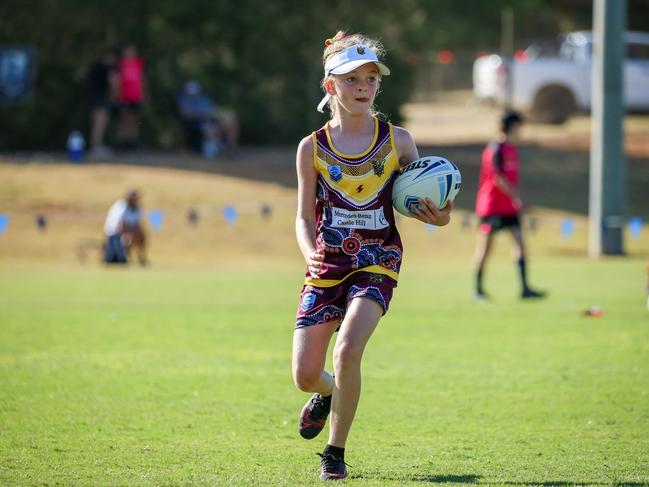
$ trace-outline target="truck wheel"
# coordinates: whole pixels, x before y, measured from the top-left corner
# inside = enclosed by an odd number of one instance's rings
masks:
[[[565,88],[560,86],[549,86],[540,90],[535,97],[530,115],[531,120],[538,123],[555,124],[563,124],[575,110],[576,104],[572,93]]]

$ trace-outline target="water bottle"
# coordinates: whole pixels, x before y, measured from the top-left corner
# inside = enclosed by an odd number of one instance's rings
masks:
[[[84,156],[85,142],[84,138],[81,132],[76,130],[71,132],[67,140],[68,159],[73,162],[78,163],[82,161]]]

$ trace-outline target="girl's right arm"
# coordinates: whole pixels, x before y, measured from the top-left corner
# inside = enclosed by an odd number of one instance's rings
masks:
[[[324,255],[316,248],[316,226],[315,215],[317,175],[313,163],[313,153],[314,149],[312,136],[306,136],[300,143],[297,151],[296,164],[298,183],[298,199],[295,229],[298,245],[307,264],[309,272],[313,277],[317,277]]]

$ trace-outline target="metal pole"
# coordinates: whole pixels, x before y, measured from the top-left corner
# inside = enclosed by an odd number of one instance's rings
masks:
[[[623,63],[625,46],[624,35],[626,20],[626,0],[594,0],[594,14],[592,86],[590,177],[589,214],[589,254],[594,257],[604,254],[613,255],[620,255],[624,253],[623,239],[624,217],[626,202],[626,164],[623,147],[623,124],[624,110],[623,87]]]

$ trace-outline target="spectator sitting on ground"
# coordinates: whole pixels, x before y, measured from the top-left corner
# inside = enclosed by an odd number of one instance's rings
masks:
[[[140,196],[136,190],[132,189],[127,192],[126,197],[115,202],[111,207],[108,213],[104,227],[107,238],[104,259],[106,263],[127,263],[131,248],[136,248],[139,262],[142,266],[147,264],[146,253],[146,240],[144,231],[141,224],[142,214],[139,204]]]
[[[233,112],[218,107],[202,88],[198,82],[193,80],[185,83],[182,91],[177,101],[179,114],[182,121],[189,145],[193,150],[200,151],[208,158],[213,158],[225,148],[232,149],[238,145],[238,122]]]

